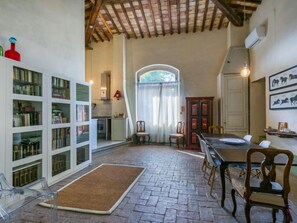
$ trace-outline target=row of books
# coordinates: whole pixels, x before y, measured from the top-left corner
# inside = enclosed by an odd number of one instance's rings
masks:
[[[52,150],[59,149],[57,148],[62,148],[70,145],[70,128],[60,128],[58,129],[53,129],[52,132]]]
[[[89,160],[89,145],[88,145],[81,147],[77,148],[77,162],[76,164],[78,165],[88,160]]]
[[[13,186],[23,186],[28,184],[32,182],[37,180],[38,178],[38,164],[32,166],[30,166],[26,168],[19,170],[13,172]]]
[[[89,106],[87,105],[76,105],[76,121],[79,122],[89,121]]]
[[[54,176],[58,174],[63,172],[68,169],[66,164],[67,160],[67,155],[65,154],[58,154],[54,156],[53,155],[52,164],[52,176]]]
[[[41,73],[29,70],[17,67],[14,67],[13,70],[13,80],[20,81],[26,83],[32,83],[42,85],[42,75]]]
[[[52,77],[52,87],[55,88],[65,88],[70,89],[70,81],[55,77]]]
[[[53,87],[52,92],[52,97],[54,98],[69,99],[70,99],[70,90],[68,89],[54,89]]]
[[[42,87],[39,85],[26,85],[14,83],[13,88],[13,93],[16,94],[30,95],[35,96],[42,96]]]
[[[35,112],[21,113],[17,113],[13,115],[13,127],[30,126],[41,125],[42,123],[42,121],[41,112],[37,111]]]
[[[25,158],[31,156],[41,154],[42,150],[41,147],[41,143],[40,141],[28,142],[30,143],[26,142],[23,141],[18,144],[14,144],[13,147],[13,161]]]

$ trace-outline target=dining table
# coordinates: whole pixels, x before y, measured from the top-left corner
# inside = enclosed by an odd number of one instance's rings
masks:
[[[251,148],[262,148],[257,144],[243,140],[243,139],[233,134],[214,134],[203,133],[201,136],[215,153],[220,160],[220,164],[219,169],[220,173],[220,177],[222,188],[221,203],[221,207],[224,207],[224,203],[226,194],[225,175],[226,170],[230,165],[246,164],[246,157],[247,151]],[[275,162],[278,165],[285,165],[286,161],[286,157],[282,155],[276,157]],[[263,154],[257,156],[253,158],[252,163],[256,164],[260,164],[264,158]],[[293,166],[297,166],[297,160],[293,160]]]

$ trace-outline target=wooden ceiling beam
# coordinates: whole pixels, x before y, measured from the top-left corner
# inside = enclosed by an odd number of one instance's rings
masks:
[[[211,23],[209,28],[210,32],[213,28],[214,23],[216,16],[217,10],[217,6],[214,6],[214,8],[212,16]]]
[[[171,5],[170,0],[167,0],[167,8],[168,16],[170,31],[171,36],[173,33],[172,17],[171,12]]]
[[[130,38],[130,36],[124,26],[121,20],[121,18],[120,18],[118,13],[113,3],[111,3],[112,8],[114,12],[121,27],[124,34],[125,34],[128,40]]]
[[[242,26],[243,24],[243,22],[241,18],[236,14],[232,8],[233,7],[230,7],[226,1],[227,0],[212,0],[212,1],[220,10],[229,20],[233,25],[238,26]]]
[[[104,10],[108,18],[112,23],[114,28],[115,29],[117,34],[120,34],[119,30],[114,21],[107,8],[105,7],[107,6],[103,6],[103,10]]]
[[[97,29],[102,33],[103,33],[104,36],[109,42],[111,38],[110,38],[106,32],[101,26],[98,21],[97,23],[96,21],[95,26],[95,28],[99,28]]]
[[[178,33],[179,35],[181,33],[180,22],[180,0],[177,0],[177,19]]]
[[[144,38],[144,36],[140,26],[138,18],[134,7],[132,2],[130,0],[129,3],[132,10],[135,20],[136,21],[139,32],[140,32],[141,38]]]
[[[94,29],[95,33],[101,41],[102,42],[104,42],[104,40],[98,31],[95,29],[95,31]]]
[[[188,33],[189,25],[189,0],[186,0],[186,28],[185,32]]]
[[[94,30],[94,28],[95,22],[98,16],[99,11],[102,4],[103,0],[96,0],[93,6],[90,17],[88,21],[88,22],[85,33],[85,46],[89,46],[88,45],[91,39],[92,34]]]
[[[205,3],[204,13],[203,18],[201,30],[201,32],[203,32],[205,28],[205,24],[207,16],[209,1],[210,0],[206,0]]]
[[[135,38],[137,38],[137,36],[133,27],[130,20],[126,10],[123,3],[120,3],[121,8],[124,14],[130,28],[133,33]]]
[[[197,27],[197,19],[199,11],[199,0],[196,0],[195,3],[195,9],[194,20],[193,31],[195,34]]]
[[[99,42],[95,37],[93,33],[92,38],[97,44]]]
[[[162,31],[162,35],[165,36],[164,21],[163,20],[162,9],[160,0],[157,0],[158,9],[160,20]]]
[[[106,22],[106,21],[102,15],[103,14],[99,13],[99,16],[105,27],[108,31],[111,36],[113,36],[113,34],[108,25]]]
[[[152,21],[155,33],[155,36],[158,37],[158,32],[156,26],[154,13],[152,7],[151,0],[148,0],[148,2],[150,13],[152,17]]]
[[[143,6],[141,0],[138,0],[139,5],[142,15],[142,19],[143,17],[144,21],[147,31],[149,38],[151,37],[150,31],[148,25],[146,17],[144,11]]]
[[[220,18],[220,19],[217,29],[220,29],[222,27],[223,21],[225,17],[225,16],[223,13]]]

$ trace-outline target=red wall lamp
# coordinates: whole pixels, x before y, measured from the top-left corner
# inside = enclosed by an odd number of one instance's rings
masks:
[[[114,97],[118,100],[119,100],[121,96],[121,93],[118,89],[114,95]]]

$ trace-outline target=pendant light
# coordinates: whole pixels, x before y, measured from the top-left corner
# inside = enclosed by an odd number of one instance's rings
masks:
[[[247,62],[246,61],[243,63],[243,67],[240,74],[241,74],[242,77],[248,77],[250,74],[250,70]],[[244,19],[243,24],[245,25],[246,18],[245,17],[245,0],[244,1]]]
[[[244,77],[248,77],[250,75],[250,71],[248,67],[248,64],[245,62],[241,71],[241,76]]]

